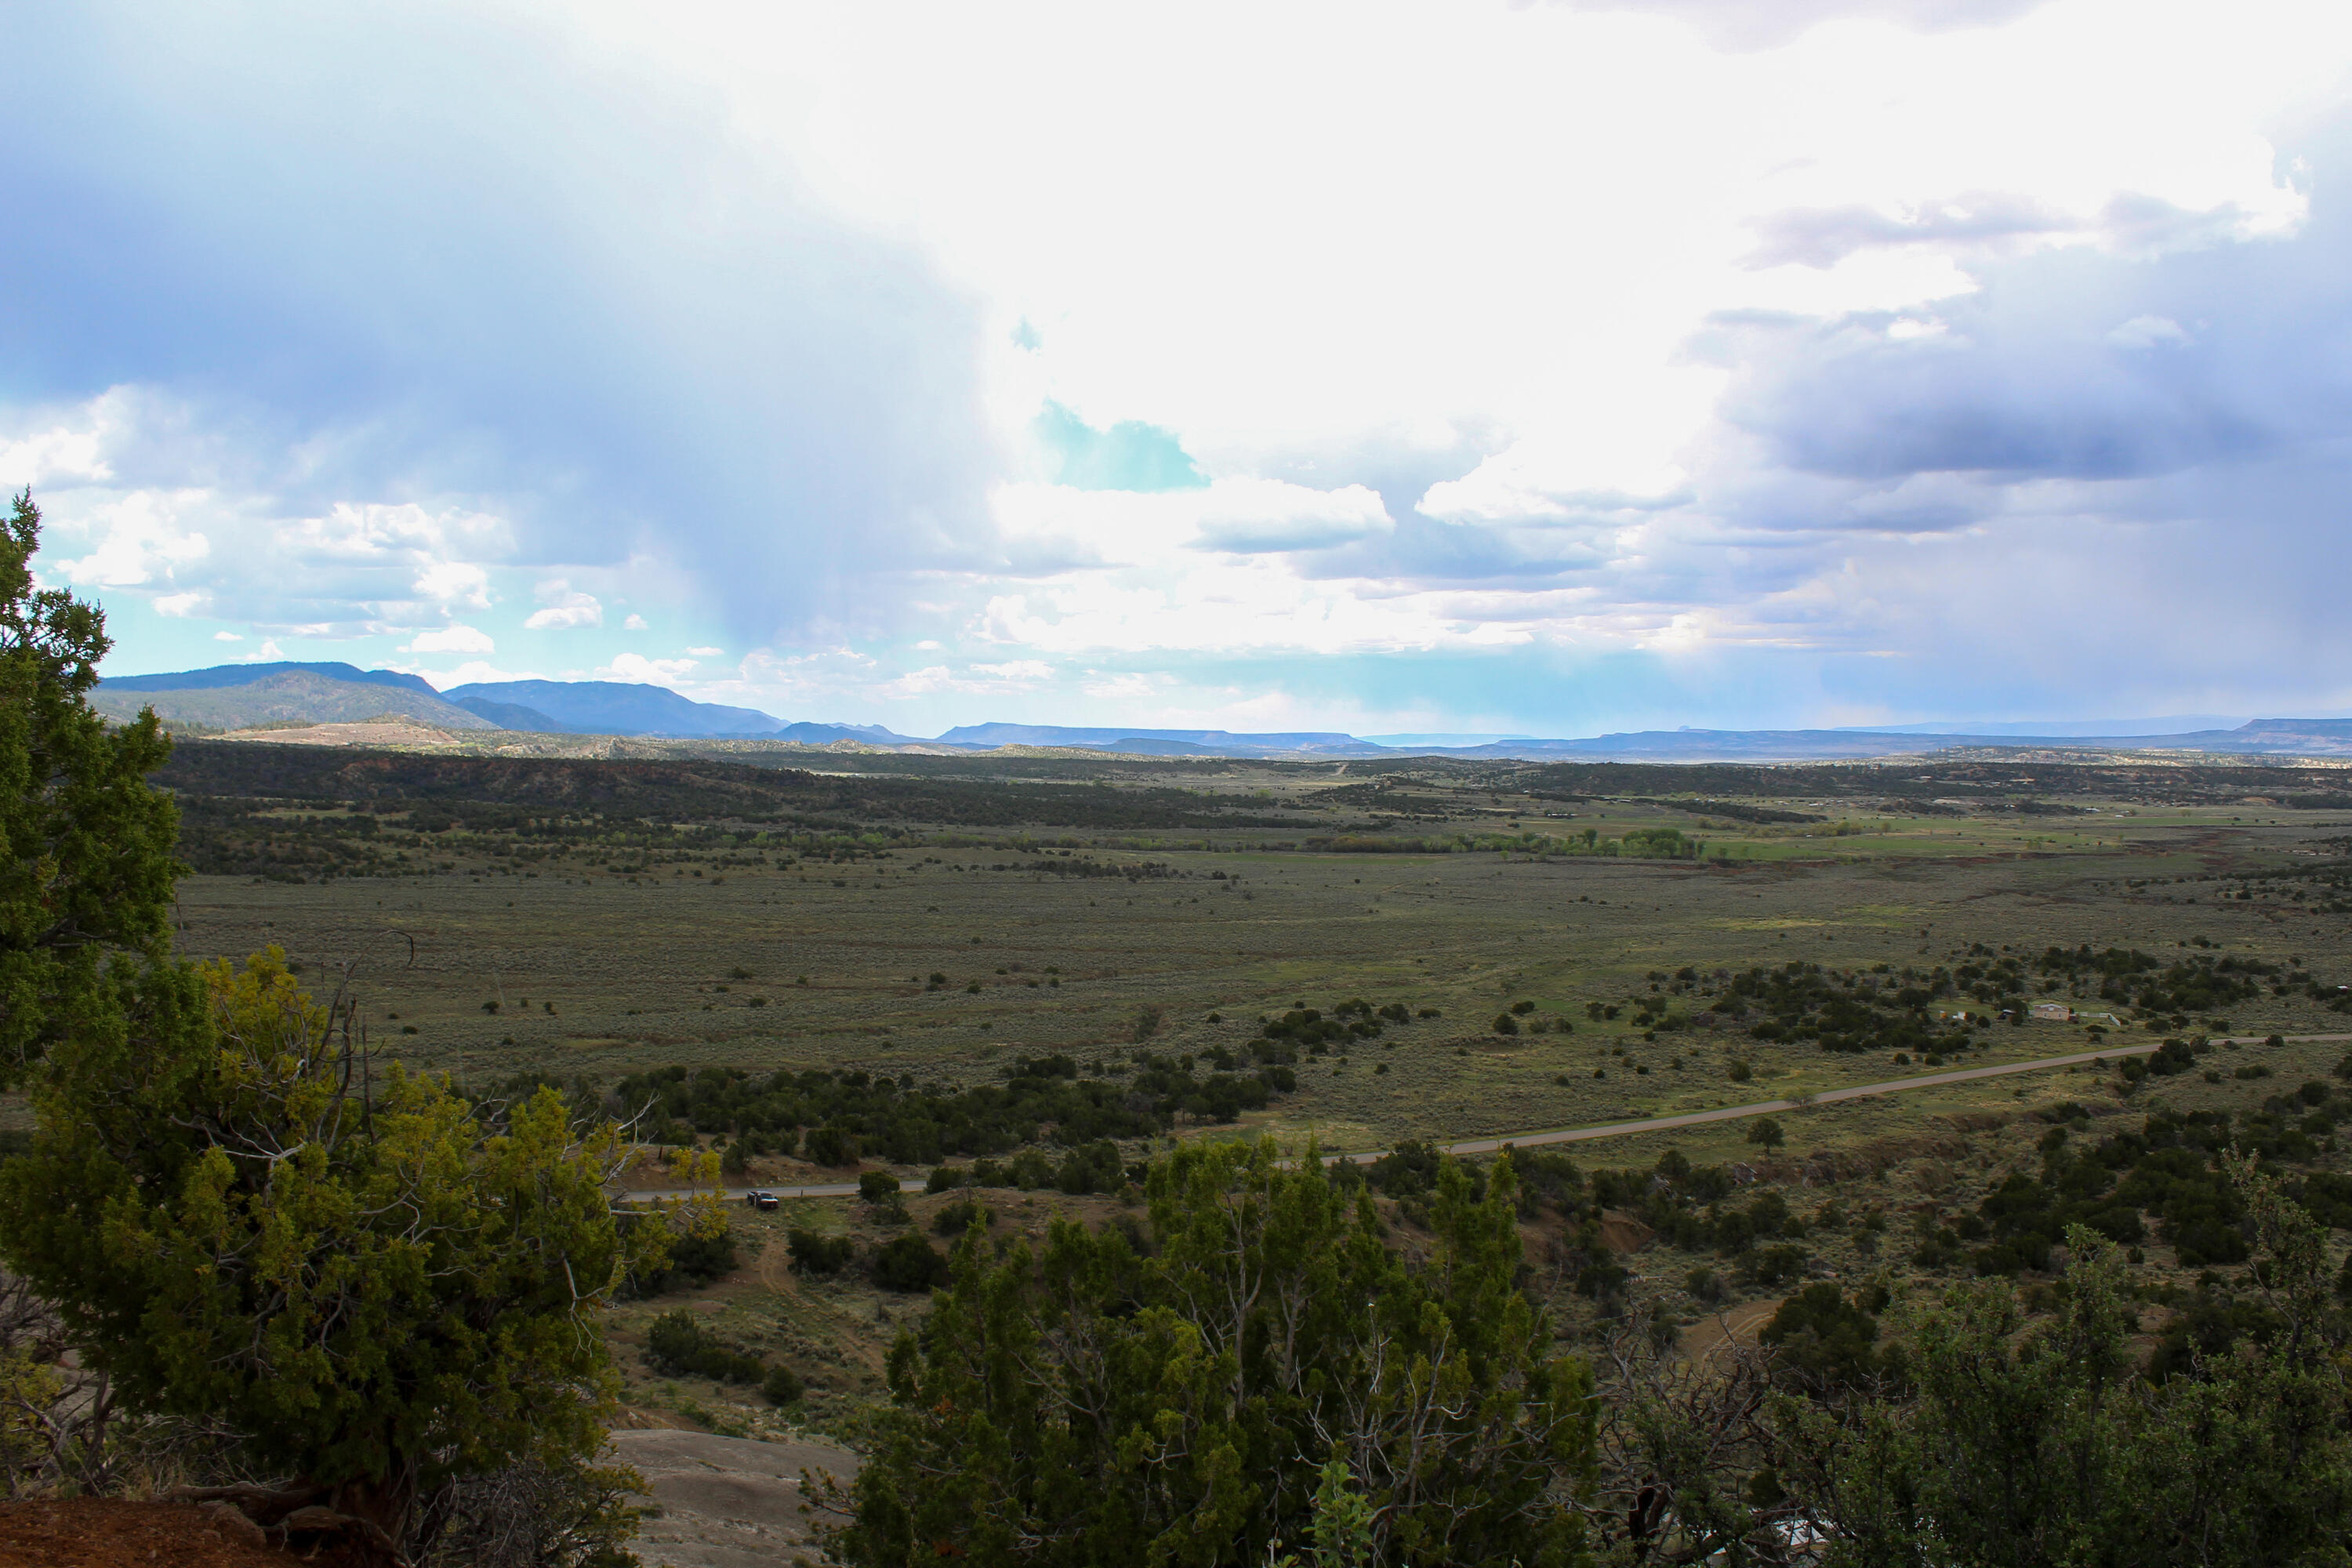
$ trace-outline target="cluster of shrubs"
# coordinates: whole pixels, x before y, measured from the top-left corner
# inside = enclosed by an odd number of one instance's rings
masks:
[[[1574,1033],[1574,1026],[1569,1019],[1562,1017],[1532,1018],[1537,1005],[1531,1000],[1520,999],[1492,1019],[1490,1026],[1494,1033],[1504,1036],[1515,1036],[1520,1033],[1523,1019],[1529,1033]],[[1618,1009],[1612,1006],[1604,1010],[1612,1017]],[[1647,1026],[1647,1017],[1639,1021]]]
[[[658,1274],[627,1275],[615,1293],[623,1300],[642,1300],[708,1284],[740,1266],[732,1232],[722,1227],[709,1234],[689,1231],[672,1237],[664,1267]],[[623,1223],[646,1223],[650,1216],[629,1215]]]
[[[1697,859],[1705,855],[1706,842],[1669,826],[1632,830],[1622,839],[1602,838],[1595,827],[1557,836],[1529,830],[1516,834],[1453,834],[1395,836],[1375,832],[1316,837],[1306,839],[1303,847],[1311,851],[1344,854],[1421,854],[1493,853],[1569,858],[1601,857]]]
[[[1406,1026],[1415,1019],[1413,1010],[1398,1001],[1379,1005],[1358,996],[1333,1005],[1328,1014],[1300,1002],[1278,1016],[1260,1016],[1258,1035],[1244,1048],[1259,1062],[1295,1063],[1301,1049],[1310,1056],[1323,1056],[1335,1048],[1344,1055],[1351,1042],[1380,1037],[1390,1025]],[[1424,1020],[1440,1016],[1437,1008],[1423,1007],[1418,1016]]]
[[[1174,1126],[1179,1117],[1224,1123],[1296,1088],[1296,1076],[1284,1068],[1196,1074],[1194,1060],[1137,1053],[1129,1064],[1098,1064],[1099,1076],[1087,1078],[1066,1055],[1017,1061],[1005,1070],[1005,1081],[955,1090],[851,1070],[781,1071],[759,1077],[739,1068],[668,1067],[621,1080],[607,1102],[623,1115],[642,1115],[650,1141],[684,1144],[698,1134],[726,1135],[740,1156],[793,1152],[819,1164],[840,1168],[869,1156],[898,1164],[934,1163],[950,1155],[1001,1154],[1037,1142],[1049,1131],[1061,1144],[1149,1137]]]
[[[1759,1008],[1768,1016],[1747,1032],[1761,1040],[1815,1040],[1823,1050],[1843,1053],[1895,1052],[1938,1058],[1965,1051],[1971,1043],[1969,1027],[1985,1027],[1990,1021],[1981,1016],[1969,1022],[1932,1020],[1927,1011],[1930,1002],[1955,994],[1959,977],[1939,966],[1929,975],[1893,972],[1882,964],[1877,971],[1832,970],[1795,960],[1776,968],[1755,967],[1733,976],[1711,1013],[1736,1017]]]
[[[2201,1039],[2192,1042],[2167,1037],[2157,1051],[2145,1057],[2127,1058],[2118,1065],[2118,1076],[2128,1085],[2148,1077],[2168,1077],[2189,1071],[2196,1068],[2198,1058],[2211,1051],[2210,1042]]]
[[[673,1375],[696,1376],[743,1385],[758,1385],[772,1404],[788,1405],[803,1397],[803,1381],[784,1364],[769,1365],[761,1359],[718,1340],[688,1310],[678,1310],[656,1319],[647,1335],[646,1360],[657,1371]]]
[[[1685,1250],[1717,1250],[1737,1262],[1743,1277],[1757,1284],[1778,1285],[1800,1276],[1811,1256],[1798,1242],[1807,1231],[1779,1193],[1765,1189],[1744,1207],[1724,1204],[1738,1184],[1725,1166],[1696,1166],[1671,1149],[1652,1168],[1583,1172],[1566,1155],[1537,1150],[1513,1150],[1519,1209],[1527,1218],[1551,1208],[1570,1222],[1570,1235],[1563,1258],[1578,1291],[1596,1298],[1614,1295],[1630,1277],[1600,1237],[1604,1210],[1630,1213],[1668,1243]],[[1340,1163],[1333,1168],[1334,1184],[1347,1189],[1360,1183],[1397,1200],[1404,1216],[1426,1220],[1423,1205],[1435,1189],[1445,1157],[1436,1144],[1407,1141],[1369,1164]],[[1473,1201],[1484,1197],[1485,1168],[1470,1165],[1465,1170]]]
[[[918,1233],[909,1230],[875,1247],[867,1261],[874,1282],[884,1289],[906,1292],[927,1291],[946,1284],[950,1276],[949,1260]],[[794,1271],[822,1278],[837,1275],[851,1266],[856,1256],[856,1243],[848,1236],[834,1236],[795,1226],[787,1232],[787,1250]]]
[[[2194,1268],[2243,1263],[2249,1256],[2242,1203],[2219,1166],[2219,1154],[2232,1146],[2270,1162],[2305,1162],[2320,1152],[2315,1141],[2352,1116],[2352,1100],[2315,1079],[2234,1118],[2224,1110],[2155,1111],[2139,1131],[2115,1133],[2083,1150],[2073,1137],[2089,1113],[2070,1102],[2043,1114],[2056,1123],[2042,1136],[2040,1176],[2013,1173],[1972,1212],[1940,1224],[1923,1217],[1922,1238],[1913,1261],[1927,1268],[1967,1264],[1981,1275],[2014,1275],[2021,1269],[2044,1269],[2067,1225],[2081,1223],[2123,1245],[2146,1241],[2153,1215],[2157,1238],[2173,1247],[2182,1266]],[[2288,1185],[2290,1195],[2326,1226],[2352,1229],[2352,1178],[2325,1171],[2305,1173]],[[2352,1058],[2340,1069],[2352,1076]]]
[[[1019,870],[1084,879],[1124,879],[1132,883],[1147,879],[1165,879],[1184,875],[1162,861],[1112,862],[1097,860],[1088,857],[1042,858],[1025,865],[995,865],[993,870]],[[1213,874],[1216,879],[1227,879],[1223,871]]]
[[[1097,1141],[1066,1151],[1057,1159],[1040,1148],[1024,1149],[1003,1162],[983,1157],[966,1166],[940,1165],[931,1170],[925,1190],[934,1194],[961,1187],[1012,1187],[1025,1191],[1052,1190],[1073,1195],[1117,1192],[1129,1184],[1142,1180],[1146,1165],[1123,1162],[1116,1146],[1107,1141]]]
[[[1883,1282],[1849,1296],[1832,1283],[1818,1282],[1806,1286],[1785,1300],[1759,1336],[1761,1342],[1778,1352],[1773,1369],[1774,1380],[1785,1388],[1821,1397],[1856,1388],[1900,1388],[1908,1381],[1909,1366],[1901,1344],[1879,1346],[1880,1320],[1892,1297]]]
[[[2315,1000],[2332,1000],[2336,993],[2322,990],[2307,973],[2251,957],[2197,952],[2169,963],[2139,951],[2110,948],[2095,952],[2084,943],[2074,949],[2050,946],[2036,963],[2037,972],[2051,978],[2049,989],[2060,982],[2083,983],[2096,979],[2100,998],[2153,1014],[2177,1016],[2210,1015],[2261,995],[2266,980],[2279,980],[2278,990],[2302,989]]]

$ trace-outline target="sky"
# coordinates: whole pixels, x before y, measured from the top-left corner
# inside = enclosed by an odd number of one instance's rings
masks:
[[[2352,7],[2328,0],[1626,0],[1150,5],[509,3],[0,4],[0,54],[13,63],[0,158],[0,486],[32,489],[47,521],[39,574],[105,605],[117,675],[281,658],[414,670],[437,685],[528,677],[656,681],[701,700],[923,734],[973,721],[1557,736],[1635,729],[2352,713]]]

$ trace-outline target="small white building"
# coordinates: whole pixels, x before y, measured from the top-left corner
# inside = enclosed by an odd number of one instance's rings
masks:
[[[2034,1019],[2069,1023],[2074,1022],[2075,1011],[2067,1004],[2053,1002],[2036,1002],[2031,1006],[2031,1015]]]

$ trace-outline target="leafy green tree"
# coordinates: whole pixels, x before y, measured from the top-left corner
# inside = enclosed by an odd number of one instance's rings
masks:
[[[919,1234],[908,1231],[877,1247],[874,1258],[874,1278],[878,1286],[897,1291],[927,1291],[948,1282],[951,1273],[950,1262]]]
[[[2266,1344],[2243,1340],[2183,1374],[2153,1383],[2137,1371],[2132,1338],[2139,1327],[2117,1249],[2087,1227],[2071,1226],[2062,1306],[2054,1320],[2029,1324],[2015,1289],[2000,1279],[1959,1286],[1916,1322],[1915,1397],[1864,1404],[1844,1420],[1818,1406],[1784,1398],[1774,1416],[1783,1439],[1780,1480],[1828,1538],[1827,1564],[1894,1568],[2125,1568],[2172,1564],[2227,1568],[2344,1563],[2351,1542],[2352,1468],[2341,1332],[2329,1313],[2322,1234],[2249,1160],[2231,1163],[2263,1247],[2255,1276],[2282,1327]]]
[[[167,945],[177,817],[170,799],[148,786],[144,776],[164,762],[171,745],[151,714],[110,731],[87,702],[109,643],[101,611],[59,589],[36,589],[29,563],[39,543],[40,515],[27,490],[14,498],[11,515],[0,528],[0,1089],[11,1085],[70,1031],[104,1015],[108,1003],[101,975],[110,954],[160,956]]]
[[[273,950],[236,970],[228,964],[120,966],[108,978],[109,1016],[62,1037],[31,1094],[39,1122],[31,1153],[0,1167],[0,1254],[59,1309],[74,1346],[141,1408],[221,1418],[245,1435],[250,1459],[297,1479],[279,1495],[309,1498],[387,1552],[410,1537],[423,1503],[448,1483],[525,1463],[576,1470],[601,1442],[615,1384],[598,1324],[604,1298],[661,1227],[618,1228],[602,1187],[624,1152],[610,1124],[583,1134],[552,1089],[505,1108],[469,1106],[441,1079],[376,1069],[353,1045],[349,1016],[311,1003]]]
[[[1759,1336],[1759,1342],[1776,1352],[1775,1374],[1785,1384],[1818,1395],[1868,1385],[1882,1378],[1900,1379],[1904,1363],[1899,1351],[1877,1347],[1880,1327],[1877,1318],[1861,1300],[1847,1297],[1833,1283],[1812,1283],[1784,1300]]]
[[[1751,1122],[1746,1134],[1746,1141],[1769,1151],[1777,1150],[1785,1141],[1785,1132],[1777,1121],[1769,1117],[1760,1117]]]
[[[1352,1488],[1353,1478],[1345,1461],[1336,1457],[1326,1461],[1319,1473],[1319,1483],[1312,1501],[1311,1549],[1306,1562],[1309,1568],[1369,1568],[1373,1562],[1373,1532],[1377,1513],[1369,1499]],[[1286,1552],[1274,1560],[1275,1568],[1300,1568],[1300,1558]]]
[[[1275,1541],[1316,1540],[1318,1560],[1568,1563],[1582,1560],[1593,1436],[1588,1368],[1551,1355],[1551,1332],[1516,1282],[1520,1263],[1512,1168],[1502,1160],[1480,1201],[1458,1163],[1439,1172],[1432,1257],[1416,1267],[1385,1246],[1369,1193],[1338,1191],[1316,1159],[1286,1165],[1265,1142],[1187,1149],[1153,1166],[1147,1180],[1151,1250],[1140,1255],[1122,1231],[1056,1220],[1038,1254],[1018,1242],[997,1257],[977,1226],[964,1237],[923,1333],[902,1337],[889,1361],[893,1406],[847,1499],[852,1520],[832,1543],[835,1555],[862,1568],[969,1557],[975,1564],[1217,1563],[1258,1560]]]

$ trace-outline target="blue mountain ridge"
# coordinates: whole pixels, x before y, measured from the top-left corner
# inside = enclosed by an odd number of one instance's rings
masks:
[[[785,722],[757,710],[698,702],[664,687],[624,682],[529,680],[464,684],[439,694],[446,700],[481,713],[475,702],[516,706],[543,715],[566,731],[600,733],[635,733],[700,737],[729,735],[772,735]]]
[[[278,661],[225,665],[194,670],[136,676],[103,678],[101,685],[117,691],[148,691],[215,689],[251,684],[272,676],[300,671],[351,683],[394,687],[430,696],[446,697],[418,676],[381,669],[362,670],[347,663],[334,661],[320,662]]]
[[[1009,746],[1060,747],[1161,756],[1369,758],[1416,754],[1528,760],[1596,759],[1772,762],[1914,755],[1956,747],[2060,747],[2260,754],[2352,754],[2352,719],[2255,719],[2242,725],[2168,734],[2116,734],[2119,721],[2098,721],[2099,734],[2021,734],[2022,726],[1999,721],[1971,733],[1952,732],[1940,724],[1859,729],[1765,731],[1675,730],[1614,733],[1575,739],[1517,737],[1472,744],[1385,745],[1339,731],[1242,733],[1217,730],[1057,726],[994,722],[959,726],[929,742],[879,726],[783,721],[759,710],[696,701],[665,687],[635,683],[533,679],[466,684],[440,692],[417,676],[334,662],[278,661],[105,679],[100,689],[114,692],[170,692],[232,688],[297,671],[352,684],[390,687],[442,699],[506,730],[698,738],[755,738],[819,746],[849,742],[889,746],[927,745],[976,751]]]

